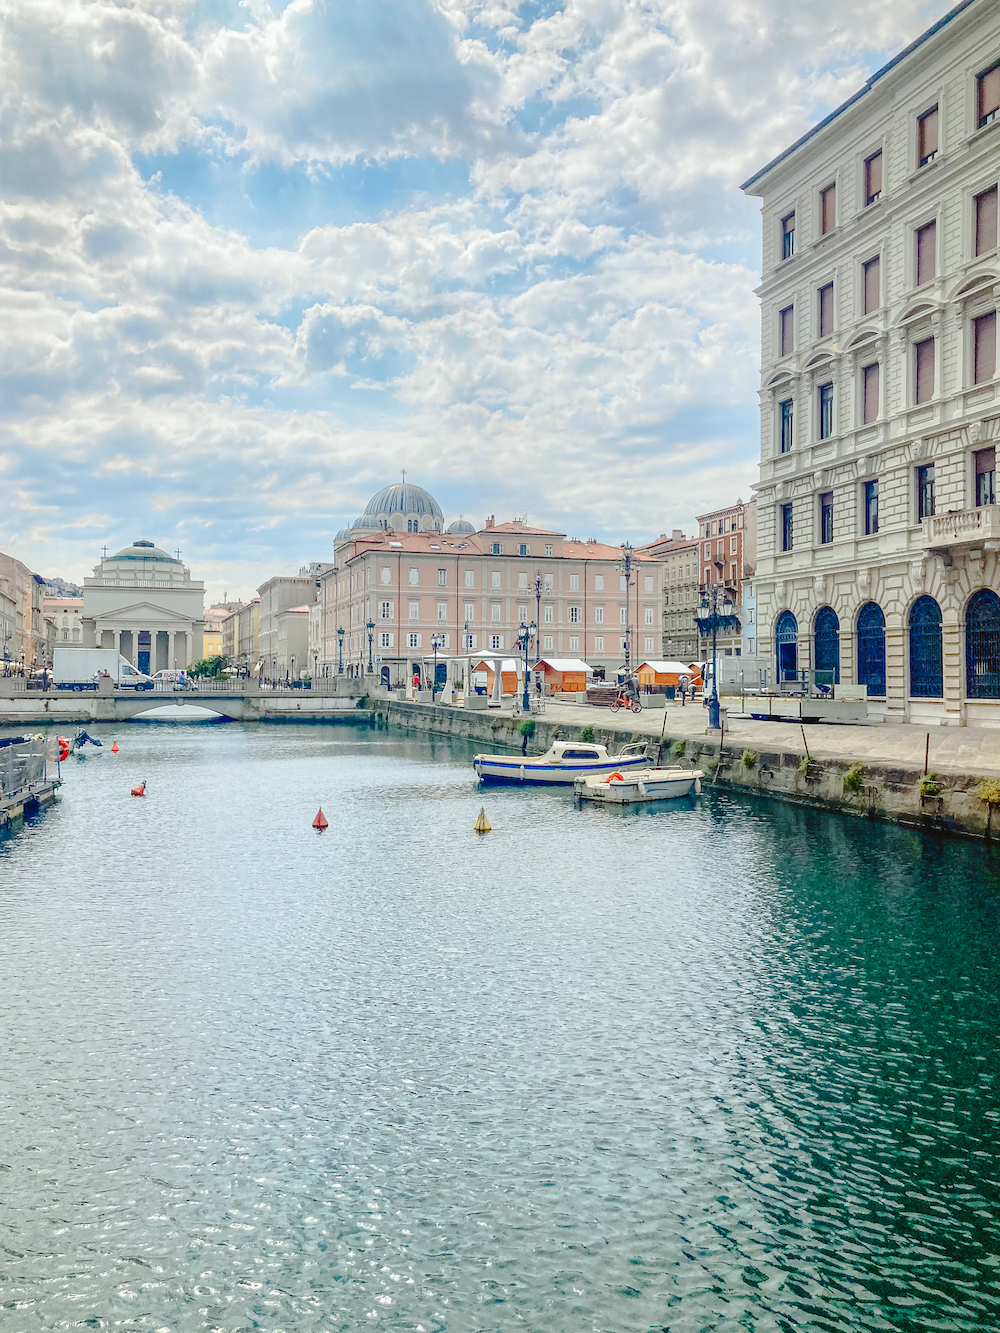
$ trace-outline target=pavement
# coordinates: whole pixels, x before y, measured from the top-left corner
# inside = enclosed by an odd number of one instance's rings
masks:
[[[923,770],[927,738],[929,733],[929,771],[941,774],[950,773],[1000,777],[1000,731],[977,728],[927,728],[912,724],[844,725],[753,720],[733,716],[731,710],[725,727],[725,745],[767,752],[805,753],[804,735],[811,757],[893,768]],[[700,704],[667,703],[666,710],[644,710],[639,714],[611,713],[610,709],[546,699],[546,722],[614,729],[629,734],[661,736],[676,738],[718,741],[718,733],[707,736],[707,710]],[[739,699],[722,700],[724,706],[739,708]]]

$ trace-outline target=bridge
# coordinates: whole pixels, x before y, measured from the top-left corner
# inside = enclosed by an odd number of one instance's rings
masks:
[[[0,725],[55,723],[150,721],[312,721],[334,723],[360,722],[370,725],[373,714],[363,708],[364,696],[357,683],[337,680],[317,682],[317,689],[261,689],[255,681],[239,683],[205,681],[184,690],[162,681],[152,690],[118,689],[109,681],[102,681],[100,689],[60,690],[51,685],[48,690],[29,688],[25,679],[0,677]]]

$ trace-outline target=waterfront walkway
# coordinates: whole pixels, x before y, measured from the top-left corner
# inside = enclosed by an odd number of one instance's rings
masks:
[[[725,727],[725,747],[804,754],[803,730],[812,758],[903,769],[923,769],[928,728],[910,724],[841,725],[768,721],[734,717],[731,711]],[[706,736],[707,711],[700,703],[686,706],[667,702],[665,726],[663,710],[644,709],[640,714],[611,713],[609,709],[547,699],[544,719],[547,723],[586,726],[659,738],[663,726],[665,737],[718,742],[718,733]],[[1000,730],[937,727],[930,729],[930,772],[1000,777]],[[739,700],[724,701],[739,706]]]

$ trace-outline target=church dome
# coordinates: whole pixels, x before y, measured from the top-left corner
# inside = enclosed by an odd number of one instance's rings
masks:
[[[404,482],[394,484],[384,488],[373,497],[366,508],[366,515],[380,515],[429,516],[443,521],[443,512],[435,499],[423,488]]]
[[[149,560],[174,564],[181,563],[159,548],[155,547],[153,543],[145,540],[136,540],[130,546],[107,558],[113,560]]]
[[[383,525],[372,515],[367,512],[359,517],[352,525],[352,531],[365,530],[380,530]]]
[[[346,541],[351,539],[353,535],[351,527],[345,527],[337,532],[334,538],[334,542]]]
[[[475,525],[461,517],[449,525],[446,530],[448,534],[457,535],[468,535],[476,533]]]

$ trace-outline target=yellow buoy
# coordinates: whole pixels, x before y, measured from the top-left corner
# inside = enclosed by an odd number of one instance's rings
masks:
[[[491,825],[486,817],[484,807],[481,807],[479,814],[474,827],[476,832],[482,834],[491,831]]]

